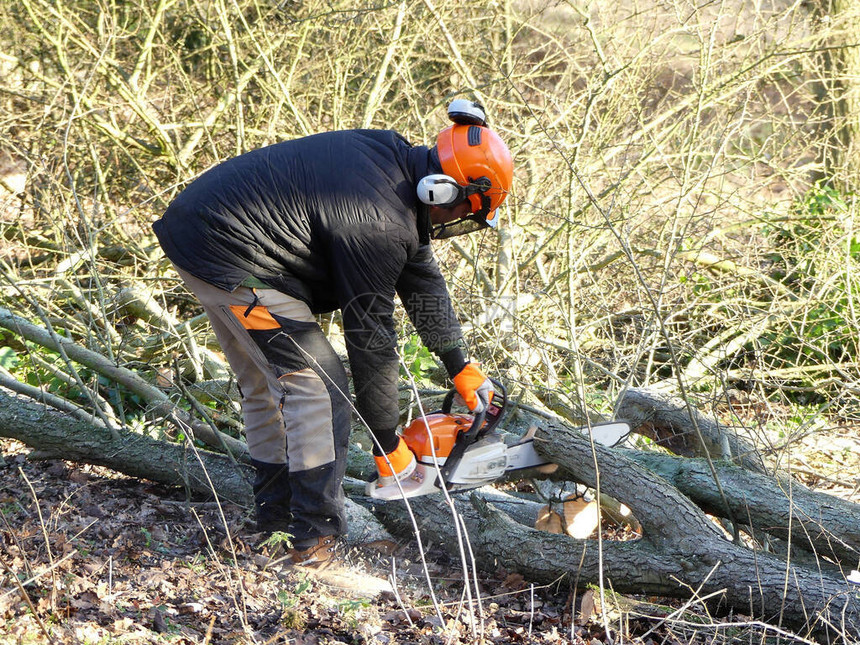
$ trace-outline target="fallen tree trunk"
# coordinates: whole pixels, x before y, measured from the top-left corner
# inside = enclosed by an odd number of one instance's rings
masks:
[[[537,451],[561,466],[575,480],[596,488],[627,505],[643,526],[643,537],[631,549],[640,549],[645,557],[638,559],[637,566],[648,568],[650,577],[659,579],[671,590],[686,595],[693,588],[700,594],[721,593],[726,604],[742,613],[751,613],[769,621],[779,619],[796,629],[807,629],[818,636],[837,636],[833,629],[852,638],[860,637],[860,599],[852,586],[842,579],[788,564],[775,557],[731,543],[703,512],[668,482],[617,452],[593,445],[571,428],[551,427],[537,430]],[[627,572],[610,569],[605,572],[617,590],[627,589]]]
[[[121,431],[118,439],[102,428],[49,409],[27,397],[15,397],[0,388],[0,435],[18,439],[39,451],[42,455],[105,466],[126,474],[172,485],[188,486],[196,494],[211,494],[210,484],[189,459],[189,449],[174,443],[160,441],[131,432]],[[716,461],[717,472],[732,507],[733,515],[757,530],[807,546],[821,555],[854,567],[860,555],[860,510],[856,504],[810,490],[801,484],[787,479],[779,480]],[[702,461],[634,450],[623,450],[624,456],[665,479],[708,513],[723,517],[722,500],[707,465]],[[199,449],[194,452],[204,463],[213,480],[219,482],[219,492],[226,492],[228,498],[239,503],[251,503],[250,489],[247,484],[234,481],[237,472],[248,480],[248,469],[236,466],[224,455]],[[371,456],[352,445],[348,470],[353,477],[367,479],[375,470]],[[521,412],[521,422],[553,428],[544,418]],[[565,473],[547,474],[534,470],[527,473],[529,477],[563,479],[569,475]]]
[[[197,494],[210,495],[216,489],[221,498],[238,503],[247,503],[251,498],[251,470],[225,455],[196,448],[190,439],[181,444],[163,441],[122,429],[112,433],[106,429],[47,407],[28,398],[14,396],[0,387],[0,436],[16,439],[35,449],[39,458],[52,458],[103,466],[128,475],[174,486],[182,486]]]
[[[596,488],[600,472],[600,490],[630,507],[643,526],[643,538],[625,542],[582,540],[542,532],[522,525],[473,494],[470,504],[461,497],[456,508],[465,519],[472,547],[481,566],[492,571],[503,565],[506,570],[520,572],[529,580],[547,584],[566,578],[573,585],[596,584],[603,580],[617,592],[682,597],[711,597],[709,603],[830,641],[853,642],[860,634],[860,599],[855,588],[843,578],[794,565],[772,555],[733,544],[703,512],[665,480],[616,451],[594,445],[572,428],[553,427],[538,431],[540,453],[558,463],[570,478]],[[458,547],[453,537],[453,523],[439,520],[451,516],[439,496],[411,502],[422,533],[457,554]],[[401,503],[374,506],[391,530],[410,534],[412,529]]]
[[[205,499],[217,499],[250,508],[253,504],[252,482],[254,477],[252,468],[225,455],[195,447],[191,436],[182,444],[159,440],[122,429],[112,433],[105,428],[58,411],[25,397],[15,396],[0,386],[0,436],[16,439],[34,449],[31,459],[58,459],[107,467],[127,475],[185,489],[189,495]],[[367,516],[366,510],[347,499],[347,513],[351,540],[362,542],[391,539],[380,525]],[[373,461],[369,455],[358,450],[359,454]]]
[[[669,396],[650,389],[628,388],[617,402],[615,411],[617,418],[627,421],[635,432],[651,438],[658,444],[681,456],[709,456],[713,459],[723,459],[733,461],[752,471],[765,472],[764,465],[755,446],[741,437],[731,428],[723,425],[701,414],[688,403],[677,397]]]
[[[609,580],[616,592],[684,596],[716,594],[726,606],[766,619],[779,620],[796,629],[807,628],[817,636],[833,637],[839,633],[859,635],[860,611],[855,589],[834,575],[789,564],[774,556],[733,544],[705,513],[672,484],[690,491],[700,487],[699,500],[705,507],[713,503],[713,483],[701,462],[593,446],[578,430],[557,423],[545,425],[537,431],[538,451],[561,466],[557,475],[598,488],[597,473],[602,473],[599,490],[629,506],[643,527],[643,538],[629,542],[579,540],[538,531],[517,522],[476,497],[472,506],[462,495],[457,503],[468,524],[473,548],[483,568],[493,570],[501,564],[535,582],[552,582],[562,576],[580,584]],[[218,454],[122,431],[117,438],[105,429],[55,411],[25,397],[16,397],[0,388],[0,435],[18,439],[39,451],[40,455],[105,466],[130,475],[179,486],[207,496],[217,489],[219,496],[242,504],[251,504],[248,468]],[[764,506],[788,500],[776,482],[760,476],[722,465],[720,471],[728,497],[740,499],[760,487]],[[440,512],[437,498],[414,499],[412,505],[427,535],[440,544],[453,546],[451,516]],[[369,504],[388,527],[411,533],[401,503]],[[497,503],[530,523],[535,505],[495,499]],[[860,514],[856,506],[831,499],[833,511],[857,521]],[[350,469],[367,475],[370,456],[355,449]],[[810,517],[831,498],[810,493]],[[798,484],[794,484],[794,501],[803,498]],[[839,520],[820,511],[821,520]],[[764,518],[779,518],[778,508]],[[853,537],[842,548],[853,549]],[[780,524],[790,523],[786,514]]]
[[[716,462],[715,467],[731,508],[733,517],[755,531],[750,537],[758,539],[765,533],[783,540],[790,540],[795,545],[837,562],[850,569],[860,561],[860,507],[856,504],[822,493],[815,492],[798,482],[783,476],[774,478],[723,462]],[[623,450],[624,456],[663,478],[706,512],[724,518],[723,501],[716,486],[708,465],[703,459],[691,459],[634,450]]]
[[[825,493],[816,492],[784,475],[774,477],[764,474],[761,469],[749,470],[714,455],[710,464],[703,458],[677,457],[661,453],[619,448],[624,456],[662,477],[709,514],[738,521],[753,538],[759,541],[766,535],[791,542],[794,548],[801,548],[850,568],[856,567],[860,557],[860,506]],[[689,411],[682,409],[679,400],[667,398],[658,393],[636,390],[619,407],[635,432],[641,432],[649,423],[664,428],[672,426],[674,435],[693,435]],[[518,409],[516,420],[508,421],[508,427],[521,432],[526,427],[550,428],[554,425],[569,427],[561,420]],[[707,436],[717,437],[727,431],[720,424],[693,410],[700,428]],[[570,475],[566,472],[544,473],[528,471],[526,478],[563,480]],[[742,454],[750,456],[754,452],[743,441],[735,446],[746,446]],[[696,448],[688,454],[701,454],[703,450]]]

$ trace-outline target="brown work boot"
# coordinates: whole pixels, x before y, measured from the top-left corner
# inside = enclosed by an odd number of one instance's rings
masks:
[[[311,577],[318,583],[357,598],[372,598],[383,592],[392,592],[393,588],[388,581],[368,574],[350,564],[347,555],[346,544],[336,536],[322,536],[314,543],[303,548],[296,547],[288,551],[285,559],[289,566],[283,572],[302,573]]]
[[[337,536],[330,535],[317,538],[316,541],[308,546],[295,547],[287,551],[287,555],[291,564],[298,567],[305,567],[311,569],[324,569],[332,564],[335,551],[338,546],[338,540]]]

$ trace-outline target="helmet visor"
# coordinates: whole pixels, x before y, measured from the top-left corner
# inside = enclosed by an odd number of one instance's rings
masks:
[[[483,216],[473,214],[448,223],[433,225],[431,232],[431,239],[444,239],[472,233],[479,230],[492,227]]]

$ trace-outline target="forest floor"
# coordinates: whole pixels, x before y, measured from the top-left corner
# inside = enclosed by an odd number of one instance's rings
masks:
[[[479,581],[482,594],[480,612],[463,605],[462,569],[440,550],[428,547],[426,574],[414,544],[354,547],[346,553],[340,575],[318,575],[283,566],[260,545],[247,509],[186,500],[182,492],[116,474],[106,469],[63,462],[27,460],[27,448],[9,439],[0,441],[0,559],[0,642],[18,643],[237,643],[346,644],[434,643],[623,643],[664,644],[732,642],[739,637],[763,643],[756,626],[742,627],[746,617],[712,618],[702,606],[687,604],[681,620],[675,611],[681,603],[664,599],[620,597],[586,588],[574,589],[567,578],[547,587],[536,587],[502,568]],[[427,582],[428,574],[441,611],[435,610]]]
[[[445,624],[444,630],[432,602],[417,551],[408,544],[391,549],[353,548],[346,553],[338,575],[309,573],[281,565],[261,546],[246,509],[185,501],[182,492],[118,475],[102,468],[57,461],[28,461],[23,445],[5,439],[1,442],[4,464],[0,470],[0,510],[4,572],[0,586],[0,642],[47,643],[46,631],[59,643],[447,643],[477,643],[467,611],[458,612],[463,589],[461,570],[442,552],[429,548],[428,569]],[[481,580],[483,619],[474,621],[476,633],[490,643],[569,643],[588,643],[602,640],[604,628],[590,620],[596,615],[592,592],[587,592],[588,616],[570,623],[570,605],[573,595],[566,585],[533,589],[520,577],[499,571],[496,576]],[[387,581],[394,570],[397,588]]]

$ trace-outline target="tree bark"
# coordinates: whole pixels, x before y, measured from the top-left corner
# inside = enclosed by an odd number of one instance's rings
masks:
[[[753,551],[728,541],[704,513],[667,481],[617,452],[592,444],[571,428],[551,427],[538,430],[538,451],[570,473],[572,479],[596,488],[630,507],[643,526],[643,538],[627,548],[641,550],[638,566],[648,569],[651,577],[657,578],[676,593],[697,588],[701,594],[722,593],[725,603],[742,613],[750,613],[770,621],[777,617],[796,629],[807,629],[819,636],[828,636],[829,625],[835,625],[853,638],[860,636],[860,599],[851,585],[842,579],[789,564],[771,555]],[[610,568],[605,571],[616,589],[629,591],[627,571]]]
[[[860,556],[860,506],[827,494],[813,491],[802,484],[784,476],[775,478],[749,471],[735,465],[720,461],[715,464],[717,474],[725,492],[734,518],[754,531],[752,537],[759,539],[764,533],[785,540],[789,540],[796,546],[814,552],[849,568],[856,567]],[[622,455],[663,478],[707,513],[726,518],[722,500],[708,465],[701,459],[682,458],[633,450],[623,450]]]
[[[720,504],[708,467],[701,461],[594,446],[579,430],[555,422],[537,430],[537,450],[560,467],[556,474],[587,485],[628,505],[643,527],[643,538],[628,542],[581,540],[534,530],[496,509],[501,507],[530,525],[538,505],[491,492],[473,494],[471,504],[461,495],[456,505],[466,521],[472,546],[482,568],[492,571],[502,566],[535,582],[548,583],[565,576],[572,584],[607,582],[618,592],[686,597],[713,593],[728,608],[798,629],[808,629],[818,637],[833,638],[838,631],[860,637],[860,609],[856,589],[826,568],[818,572],[730,542],[723,532],[692,500],[707,508]],[[183,485],[195,493],[211,496],[216,489],[220,498],[247,505],[251,504],[250,470],[225,456],[124,431],[115,439],[108,431],[50,409],[30,399],[13,396],[0,387],[0,435],[19,439],[47,456],[102,465],[127,474],[173,485]],[[718,464],[725,491],[738,505],[736,514],[750,506],[745,519],[766,524],[776,535],[788,528],[789,507],[794,513],[792,538],[798,541],[805,530],[817,548],[826,548],[851,562],[857,551],[858,506],[806,491],[798,484],[791,484],[793,507],[776,481],[728,464]],[[451,518],[437,495],[410,500],[423,534],[457,554]],[[411,526],[401,504],[362,500],[391,529],[411,534]],[[369,455],[356,448],[351,453],[350,470],[366,476],[372,467]]]
[[[573,585],[596,584],[602,580],[617,592],[684,597],[714,595],[713,603],[824,639],[850,641],[860,636],[860,601],[854,588],[842,578],[790,564],[775,556],[733,544],[701,510],[665,480],[616,451],[593,445],[571,428],[554,427],[538,431],[540,452],[560,465],[572,479],[596,488],[599,473],[604,473],[599,489],[629,506],[643,525],[644,537],[633,542],[582,540],[541,532],[518,523],[473,493],[470,505],[461,496],[456,508],[466,521],[471,544],[481,567],[492,571],[501,568],[522,573],[528,580],[548,584],[565,577]],[[450,513],[439,495],[410,501],[423,536],[458,554]],[[411,525],[401,503],[375,504],[367,500],[392,530],[411,535]]]
[[[628,388],[616,404],[616,415],[630,424],[633,431],[653,439],[656,443],[681,456],[709,456],[713,459],[730,459],[750,470],[761,472],[765,470],[758,452],[754,445],[741,437],[732,429],[704,416],[687,403],[679,398],[662,394],[650,389]]]
[[[14,438],[39,451],[41,457],[63,459],[76,462],[104,466],[125,474],[173,486],[185,486],[190,492],[211,497],[216,490],[221,499],[245,505],[253,499],[250,482],[252,475],[249,467],[241,465],[225,455],[196,448],[190,440],[182,444],[167,442],[121,429],[115,435],[102,428],[54,410],[25,397],[17,397],[0,387],[0,436]]]

